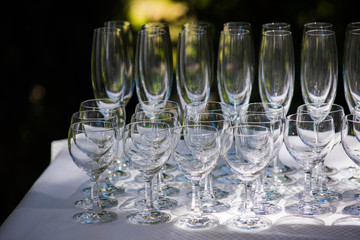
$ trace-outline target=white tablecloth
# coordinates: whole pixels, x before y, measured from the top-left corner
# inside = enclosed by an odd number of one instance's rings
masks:
[[[175,227],[173,223],[176,216],[186,212],[186,206],[190,200],[183,196],[190,190],[189,186],[176,182],[169,183],[182,188],[179,196],[174,197],[179,203],[179,207],[172,211],[165,211],[173,215],[172,221],[168,223],[149,226],[131,224],[127,222],[126,215],[137,210],[133,206],[134,200],[143,198],[136,193],[143,185],[132,181],[137,171],[132,171],[132,178],[118,183],[127,189],[125,193],[117,196],[120,206],[110,209],[118,214],[118,219],[114,222],[98,225],[84,225],[73,222],[72,216],[81,210],[74,207],[74,202],[84,197],[81,190],[89,183],[86,175],[72,162],[67,149],[66,140],[53,141],[52,148],[52,158],[49,166],[35,183],[18,206],[1,226],[0,231],[0,239],[53,239],[133,239],[205,239],[209,240],[214,239],[218,240],[223,239],[360,239],[360,226],[331,226],[332,221],[345,216],[341,214],[343,207],[353,202],[353,195],[357,190],[353,188],[345,188],[344,184],[333,188],[344,194],[344,199],[340,202],[331,205],[337,210],[332,214],[320,218],[325,222],[325,226],[319,226],[302,224],[288,225],[279,225],[275,224],[271,228],[261,232],[253,233],[240,232],[229,229],[223,224],[210,230],[196,231],[186,231]],[[325,161],[327,165],[338,169],[348,166],[355,166],[345,154],[340,144],[332,151]],[[235,193],[220,201],[229,202],[233,206],[228,212],[215,214],[222,224],[237,212],[238,206],[235,191],[229,186],[217,185]],[[281,160],[289,165],[298,167],[284,148],[280,152]],[[278,214],[267,216],[274,224],[288,215],[283,211]],[[298,184],[284,191],[288,196],[302,189]],[[284,207],[285,199],[277,203]],[[300,170],[294,177],[302,177]],[[333,177],[342,178],[338,174]],[[176,171],[171,174],[176,175]]]

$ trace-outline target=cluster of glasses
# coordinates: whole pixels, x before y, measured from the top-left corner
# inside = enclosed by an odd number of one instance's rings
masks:
[[[284,209],[291,217],[300,216],[305,217],[330,214],[337,210],[331,203],[342,201],[342,194],[328,188],[337,181],[329,176],[337,171],[323,165],[328,153],[341,141],[345,151],[356,164],[360,166],[359,141],[357,134],[360,129],[360,91],[357,80],[360,75],[360,23],[348,24],[344,49],[343,69],[346,98],[352,114],[345,116],[344,109],[334,103],[337,85],[337,52],[334,32],[330,23],[310,23],[304,25],[301,56],[301,85],[304,104],[298,107],[296,114],[287,115],[293,95],[294,83],[294,52],[290,25],[286,23],[271,23],[263,25],[259,59],[259,89],[262,102],[249,103],[255,73],[255,58],[251,24],[243,22],[226,23],[220,37],[216,75],[211,28],[211,24],[194,22],[184,24],[179,34],[177,50],[176,75],[173,69],[173,60],[169,29],[166,23],[145,23],[139,31],[135,50],[131,25],[122,21],[111,21],[94,31],[92,59],[92,81],[95,99],[82,102],[79,112],[73,114],[68,137],[69,152],[76,165],[87,173],[92,186],[83,190],[85,198],[75,202],[76,206],[86,210],[72,217],[76,222],[91,224],[108,222],[117,219],[117,214],[106,209],[118,206],[116,196],[124,193],[124,188],[118,186],[118,182],[130,177],[129,167],[139,170],[140,175],[133,176],[135,181],[146,183],[139,193],[145,196],[143,200],[134,202],[134,207],[140,211],[127,216],[128,221],[135,224],[157,224],[171,221],[171,214],[164,211],[178,209],[178,202],[170,197],[178,194],[182,190],[169,184],[164,180],[173,179],[179,182],[191,182],[192,190],[188,195],[191,200],[190,213],[177,217],[174,221],[177,226],[184,229],[207,229],[221,224],[215,213],[228,212],[232,206],[221,200],[233,193],[214,186],[212,181],[235,186],[243,186],[243,191],[238,191],[241,204],[236,215],[225,221],[226,225],[234,229],[247,231],[267,229],[273,223],[263,215],[276,214],[284,210],[276,203],[285,197],[284,189],[298,181],[290,175],[298,170],[282,164],[278,156],[283,142],[290,155],[304,169],[304,191],[287,200]],[[126,125],[125,107],[132,95],[135,84],[138,101],[135,111]],[[215,74],[221,102],[209,101],[210,90]],[[174,74],[177,78],[177,91],[181,104],[169,100]],[[356,184],[360,182],[353,167],[340,170],[353,176],[343,181]],[[359,215],[360,203],[343,208],[343,214]],[[349,217],[336,220],[335,224],[348,223]],[[182,174],[172,177],[169,172],[179,169]],[[314,223],[323,224],[321,219],[311,218]],[[157,194],[153,199],[153,188]]]

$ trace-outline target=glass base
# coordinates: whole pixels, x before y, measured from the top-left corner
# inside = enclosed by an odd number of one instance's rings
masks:
[[[175,209],[178,205],[178,203],[176,200],[169,198],[161,197],[157,198],[159,199],[153,200],[153,205],[155,209],[160,210],[171,210]],[[145,208],[146,204],[144,199],[142,200],[137,201],[134,203],[134,207],[140,210]]]
[[[360,201],[360,193],[356,193],[358,194],[354,194],[354,199],[358,201]]]
[[[178,169],[177,165],[169,163],[165,163],[165,164],[162,169],[162,171],[167,172],[172,172]]]
[[[313,195],[315,200],[321,203],[329,203],[341,201],[343,198],[342,194],[338,192],[330,190],[320,191],[322,190],[313,190]]]
[[[296,173],[297,171],[297,169],[292,167],[286,166],[288,165],[281,164],[278,168],[278,174],[281,175],[291,175]],[[271,175],[273,172],[273,166],[268,166],[266,169],[266,173],[267,175]]]
[[[180,189],[178,188],[167,185],[164,185],[161,189],[161,191],[156,193],[159,195],[162,196],[171,196],[178,195],[180,191]],[[140,188],[138,191],[138,194],[142,196],[144,196],[145,192],[145,190],[144,188]],[[156,186],[153,188],[156,189]]]
[[[189,182],[191,181],[187,178],[186,178],[184,174],[178,174],[177,176],[176,174],[175,180],[179,182]]]
[[[338,170],[334,168],[331,168],[327,166],[324,166],[324,170],[323,170],[325,175],[334,175],[338,173]]]
[[[272,189],[266,189],[265,192],[265,200],[268,201],[274,201],[279,199],[283,197],[284,196],[277,191]]]
[[[219,220],[214,216],[208,215],[197,216],[189,215],[191,216],[186,216],[180,217],[176,220],[175,225],[176,226],[183,229],[192,230],[202,230],[211,228],[216,226],[219,224]]]
[[[275,221],[274,225],[292,225],[298,227],[303,225],[307,225],[324,226],[325,224],[326,223],[322,220],[318,218],[312,216],[308,216],[302,215],[304,216],[289,215],[291,216],[286,216],[282,217]]]
[[[108,198],[103,196],[99,196],[99,198],[101,202],[100,204],[102,208],[112,208],[117,206],[118,205],[118,201],[116,199]],[[75,207],[83,209],[91,209],[93,205],[91,199],[87,197],[81,200],[79,200],[74,203]]]
[[[351,216],[349,217],[344,217],[336,220],[331,224],[334,225],[343,225],[350,226],[348,225],[356,226],[360,226],[360,216]]]
[[[342,214],[356,215],[360,215],[360,204],[358,203],[351,205],[345,207],[342,212],[344,213]]]
[[[113,182],[115,182],[127,179],[131,177],[131,173],[127,171],[119,170],[112,170],[108,171],[108,178]]]
[[[270,175],[266,177],[266,181],[269,182],[268,185],[271,184],[276,185],[274,186],[289,185],[294,184],[298,181],[295,178],[291,177],[290,177],[286,175],[274,176]]]
[[[244,183],[239,179],[238,178],[235,174],[229,174],[231,175],[226,175],[215,178],[215,180],[219,182],[220,183],[224,184],[239,185]]]
[[[149,225],[163,223],[169,222],[171,220],[171,216],[169,214],[158,211],[154,209],[154,210],[141,211],[141,212],[131,214],[127,216],[127,220],[131,223],[136,224],[140,224]]]
[[[257,216],[237,216],[230,219],[226,222],[226,225],[232,229],[249,232],[250,231],[261,231],[267,229],[271,226],[271,221],[265,218]]]
[[[230,205],[226,203],[221,202],[216,200],[217,201],[215,201],[211,203],[203,203],[203,201],[201,205],[203,213],[218,213],[226,211],[229,209],[230,209]]]
[[[174,176],[170,174],[164,173],[162,172],[161,174],[163,175],[162,178],[163,181],[166,182],[172,181],[174,180]],[[137,174],[139,175],[136,175],[134,179],[136,183],[137,182],[140,183],[144,183],[144,179],[142,174]]]
[[[282,208],[281,207],[267,202],[262,202],[264,203],[258,203],[254,205],[253,210],[257,215],[268,215],[280,213],[282,210]]]
[[[298,203],[292,204],[285,207],[285,211],[288,213],[296,215],[304,215],[308,216],[329,214],[331,211],[330,207],[325,206],[327,205],[319,204],[318,202],[312,201],[311,203],[305,204],[305,203],[301,201]]]
[[[109,182],[105,182],[107,183],[100,183],[100,188],[101,194],[107,197],[107,196],[111,196],[121,194],[125,192],[125,189],[122,187],[117,187],[111,183]],[[91,193],[91,188],[89,187],[87,187],[82,190],[85,195],[89,196]]]
[[[103,210],[99,212],[98,212],[90,210],[88,211],[82,212],[74,215],[73,218],[74,221],[79,223],[86,224],[96,224],[105,223],[113,221],[117,219],[117,214],[113,212]]]

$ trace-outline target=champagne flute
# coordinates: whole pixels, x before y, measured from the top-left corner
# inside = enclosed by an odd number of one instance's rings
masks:
[[[233,112],[233,120],[237,117],[240,105],[249,103],[254,74],[254,58],[253,43],[250,31],[243,29],[241,30],[233,29],[222,30],[219,43],[219,49],[217,71],[217,83],[219,95],[222,102],[230,106]]]
[[[107,21],[104,23],[104,27],[113,27],[120,28],[123,34],[122,34],[124,38],[124,42],[126,46],[125,51],[126,51],[125,55],[127,59],[126,64],[125,70],[126,74],[125,73],[126,78],[125,81],[126,81],[124,93],[124,99],[123,99],[125,106],[127,105],[131,98],[133,94],[133,91],[135,86],[135,82],[133,81],[134,77],[134,41],[133,30],[130,22],[126,21],[116,20],[110,20],[112,21]]]
[[[142,103],[145,101],[151,102],[149,107],[156,109],[159,101],[168,99],[171,93],[172,81],[172,56],[171,45],[169,45],[168,32],[159,29],[151,28],[150,29],[146,29],[138,31],[138,37],[136,54],[135,65],[135,77],[137,94],[139,102]]]
[[[267,30],[266,25],[262,26],[265,31],[262,34],[259,62],[259,78],[258,76],[260,95],[263,103],[271,103],[283,106],[285,116],[289,109],[293,95],[294,88],[295,72],[294,50],[293,49],[292,34],[290,31],[281,29],[288,29],[290,25],[282,26],[285,24],[281,23],[279,28],[274,30]],[[292,184],[296,180],[286,175],[296,173],[296,169],[287,166],[282,164],[278,156],[274,160],[272,172],[276,184]],[[272,27],[277,24],[268,24]]]
[[[79,213],[73,216],[73,221],[85,224],[96,224],[109,222],[117,219],[117,214],[113,212],[104,210],[102,209],[101,202],[99,198],[98,179],[101,174],[111,163],[116,156],[118,143],[118,125],[102,119],[95,120],[86,120],[71,124],[68,136],[68,147],[71,158],[78,167],[86,172],[90,179],[91,183],[91,207],[84,212]]]
[[[91,62],[91,70],[92,86],[95,98],[110,98],[113,102],[123,101],[125,93],[126,84],[127,66],[130,64],[126,54],[127,45],[125,41],[124,33],[122,29],[115,27],[103,27],[94,29]]]
[[[200,29],[189,29],[180,31],[177,49],[177,90],[182,107],[185,108],[186,104],[194,102],[205,102],[209,99],[212,75],[211,50],[209,44],[209,35],[207,31]]]

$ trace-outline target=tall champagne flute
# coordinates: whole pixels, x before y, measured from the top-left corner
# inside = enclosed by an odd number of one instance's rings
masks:
[[[94,29],[91,62],[91,70],[92,86],[95,98],[110,98],[113,102],[121,101],[124,99],[126,84],[127,67],[129,64],[130,59],[128,59],[126,53],[127,45],[125,41],[124,33],[122,29],[115,27],[103,27]]]
[[[134,224],[141,224],[145,225],[162,223],[170,221],[171,216],[154,208],[152,198],[152,179],[156,173],[160,170],[167,160],[172,152],[172,133],[169,128],[169,125],[165,123],[143,122],[136,122],[126,125],[124,133],[124,151],[131,161],[136,169],[140,171],[143,175],[145,183],[145,208],[139,212],[131,214],[127,216],[128,221]]]
[[[120,28],[123,34],[122,35],[124,38],[124,42],[126,46],[125,51],[126,58],[127,58],[125,70],[125,81],[126,81],[124,93],[124,99],[123,99],[125,106],[127,105],[133,94],[134,86],[135,88],[134,75],[134,54],[135,54],[133,30],[130,22],[126,21],[118,20],[110,20],[112,21],[107,21],[104,23],[104,27],[113,27]]]
[[[213,169],[220,154],[221,150],[221,140],[218,131],[215,127],[196,125],[185,125],[175,129],[173,133],[177,135],[177,141],[174,146],[173,156],[179,165],[179,168],[192,183],[192,190],[191,213],[187,215],[181,216],[177,219],[175,224],[180,228],[189,229],[207,229],[218,225],[219,221],[215,216],[203,214],[199,194],[199,184],[201,179]]]
[[[177,49],[177,90],[182,107],[185,108],[186,104],[194,102],[205,102],[209,99],[210,92],[212,73],[211,52],[209,44],[209,35],[206,30],[198,29],[189,29],[180,31]]]
[[[91,207],[84,212],[79,213],[73,216],[74,221],[84,224],[98,224],[112,221],[117,219],[117,214],[113,212],[104,210],[102,209],[101,202],[99,198],[98,179],[102,172],[110,165],[117,153],[118,139],[118,125],[105,120],[98,119],[96,120],[86,120],[71,124],[68,136],[68,147],[71,158],[78,167],[86,172],[91,181]]]
[[[222,30],[219,43],[219,49],[217,71],[217,83],[219,95],[222,102],[230,106],[233,110],[234,119],[238,116],[239,107],[243,104],[247,104],[249,101],[252,87],[254,72],[254,58],[253,43],[250,32],[247,30],[228,29],[230,30]]]
[[[360,60],[360,25],[358,29],[354,29],[347,31],[344,46],[343,68],[343,72],[345,95],[347,104],[351,112],[355,112],[354,111],[355,106],[360,104],[360,87],[359,83],[360,73],[360,66],[359,68]]]
[[[245,197],[242,208],[238,208],[241,210],[241,215],[233,217],[225,222],[228,227],[242,231],[250,231],[263,230],[269,228],[271,224],[271,221],[261,216],[256,215],[252,206],[251,190],[253,182],[258,176],[262,174],[266,167],[270,163],[273,148],[272,135],[270,129],[260,126],[245,125],[239,124],[238,126],[232,127],[225,131],[226,137],[224,138],[223,145],[224,157],[227,162],[235,171],[244,184],[244,193]]]
[[[284,116],[288,112],[293,95],[295,76],[295,65],[293,44],[291,31],[285,30],[280,30],[284,27],[273,30],[268,30],[262,33],[262,37],[260,50],[258,79],[261,99],[265,103],[271,103],[283,106],[284,110]],[[274,175],[277,184],[291,184],[295,180],[287,176],[289,174],[295,173],[296,169],[287,166],[281,163],[279,157],[274,159],[272,171]],[[285,175],[280,178],[279,175]]]
[[[303,195],[299,202],[297,198],[295,203],[288,202],[285,206],[285,210],[291,214],[309,216],[326,214],[332,211],[330,207],[326,204],[314,201],[311,177],[314,167],[320,163],[332,149],[334,137],[334,126],[332,117],[328,116],[317,118],[313,115],[308,113],[298,113],[287,116],[284,134],[284,143],[289,153],[294,159],[303,169],[305,173],[304,177],[305,181]]]
[[[138,37],[136,54],[135,65],[135,77],[137,94],[139,102],[143,104],[144,100],[150,103],[149,107],[154,108],[158,108],[157,103],[162,100],[167,100],[170,96],[172,84],[172,51],[168,41],[168,33],[162,30],[150,28],[151,29],[140,30],[138,33]]]
[[[305,103],[310,103],[316,105],[326,104],[324,105],[330,107],[334,101],[336,94],[338,71],[338,63],[336,43],[335,32],[331,30],[326,30],[318,29],[316,30],[310,30],[306,32],[302,42],[301,59],[301,86],[303,99]]]

